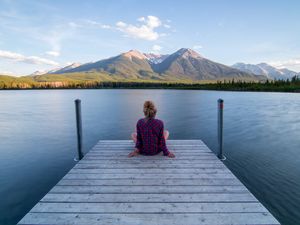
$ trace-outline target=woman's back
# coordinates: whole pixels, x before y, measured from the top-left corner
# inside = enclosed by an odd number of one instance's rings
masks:
[[[141,154],[152,155],[154,155],[162,151],[164,152],[164,155],[168,155],[169,153],[167,149],[164,137],[164,126],[162,121],[158,119],[152,118],[146,119],[148,118],[142,118],[144,119],[140,119],[137,123],[137,139],[136,148],[138,148],[139,149]]]

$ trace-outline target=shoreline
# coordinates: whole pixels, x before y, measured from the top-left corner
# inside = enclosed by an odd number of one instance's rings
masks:
[[[284,90],[286,91],[280,90],[271,90],[257,89],[253,90],[245,89],[244,90],[238,89],[221,89],[199,88],[173,87],[168,88],[164,87],[111,87],[91,88],[68,88],[62,87],[60,88],[14,88],[0,89],[0,92],[9,91],[25,91],[40,90],[38,91],[45,90],[119,90],[170,90],[192,90],[211,91],[215,91],[236,92],[251,92],[272,93],[293,93],[295,94],[300,93],[300,89],[298,90]]]

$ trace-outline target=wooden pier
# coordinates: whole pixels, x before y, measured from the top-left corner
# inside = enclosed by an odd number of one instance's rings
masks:
[[[133,149],[134,145],[132,141],[125,140],[111,141],[101,141],[86,154],[82,160],[78,162],[50,192],[43,197],[19,223],[21,225],[37,224],[44,225],[54,224],[69,225],[73,224],[88,225],[197,225],[205,224],[210,225],[248,224],[255,225],[266,224],[271,225],[280,224],[269,212],[247,189],[230,171],[201,140],[171,140],[167,142],[169,149],[175,153],[176,158],[172,159],[161,155],[151,156],[139,156],[128,159],[127,154]]]

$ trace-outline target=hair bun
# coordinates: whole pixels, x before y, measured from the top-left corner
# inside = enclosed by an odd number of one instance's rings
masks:
[[[144,104],[144,108],[151,109],[155,108],[154,107],[154,103],[151,101],[146,101]]]
[[[144,106],[144,110],[143,110],[145,115],[147,118],[151,118],[155,117],[157,111],[155,106],[153,102],[151,101],[145,101]]]

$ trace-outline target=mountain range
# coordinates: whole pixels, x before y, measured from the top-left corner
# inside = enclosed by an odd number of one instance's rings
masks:
[[[142,53],[136,50],[132,50],[110,58],[83,64],[78,63],[69,65],[66,67],[61,68],[44,72],[44,74],[62,74],[66,75],[72,73],[99,73],[108,75],[113,78],[118,78],[134,80],[138,79],[147,80],[191,80],[189,81],[206,80],[231,79],[233,78],[241,80],[264,80],[266,77],[247,72],[218,63],[205,58],[195,51],[187,48],[183,48],[170,55],[163,55]],[[33,76],[42,74],[39,71],[33,74]]]
[[[110,58],[84,64],[78,63],[74,63],[65,67],[44,72],[40,72],[38,71],[30,76],[35,76],[43,74],[61,74],[65,75],[77,73],[92,74],[102,74],[107,79],[148,80],[165,80],[184,81],[215,80],[232,79],[250,81],[256,81],[270,79],[286,79],[299,74],[287,69],[277,69],[265,63],[254,65],[250,64],[238,63],[230,67],[210,60],[204,57],[194,50],[186,48],[182,48],[172,54],[164,55],[149,53],[142,53],[136,50],[132,50]]]
[[[253,74],[266,76],[269,79],[282,79],[287,80],[285,79],[290,79],[295,76],[299,76],[300,74],[294,71],[289,70],[285,68],[281,69],[278,69],[266,63],[254,64],[237,63],[233,65],[232,66],[232,67],[248,73],[253,73]]]

